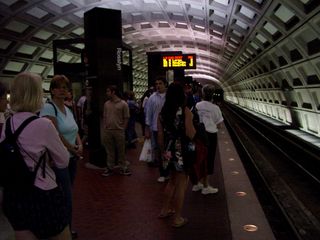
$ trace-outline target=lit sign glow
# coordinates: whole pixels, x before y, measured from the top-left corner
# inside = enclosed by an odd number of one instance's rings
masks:
[[[186,69],[195,69],[196,67],[196,55],[194,54],[179,54],[177,55],[163,55],[162,58],[162,67],[165,68],[169,68],[173,69],[177,68]]]

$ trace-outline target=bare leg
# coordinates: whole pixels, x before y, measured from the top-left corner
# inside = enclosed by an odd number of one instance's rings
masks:
[[[208,179],[208,175],[206,175],[202,180],[202,181],[204,188],[207,188],[209,186]]]
[[[177,173],[176,175],[177,180],[176,181],[176,189],[174,198],[175,210],[176,211],[174,217],[173,223],[176,224],[178,224],[184,221],[184,220],[181,216],[184,200],[185,196],[185,192],[187,187],[188,180],[188,176],[184,173]]]
[[[172,205],[172,203],[176,188],[176,183],[177,179],[176,174],[172,174],[172,175],[165,189],[165,194],[163,206],[162,208],[159,216],[165,216],[169,211],[173,211],[174,210],[171,205]]]

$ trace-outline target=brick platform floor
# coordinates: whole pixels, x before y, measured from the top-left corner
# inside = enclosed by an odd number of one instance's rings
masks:
[[[158,171],[156,168],[150,168],[143,162],[137,161],[142,144],[140,143],[136,149],[131,149],[127,151],[127,158],[130,163],[130,168],[133,174],[130,176],[115,175],[107,177],[100,176],[103,171],[84,168],[86,158],[79,162],[74,192],[74,222],[73,227],[79,234],[78,240],[172,240],[214,240],[227,240],[231,239],[230,227],[224,190],[223,179],[221,172],[220,159],[216,160],[216,174],[212,177],[211,182],[214,186],[219,188],[219,193],[205,196],[198,192],[192,192],[190,183],[187,191],[184,210],[184,216],[189,219],[189,224],[180,229],[175,229],[170,226],[170,219],[164,220],[156,218],[160,211],[165,183],[157,183]]]

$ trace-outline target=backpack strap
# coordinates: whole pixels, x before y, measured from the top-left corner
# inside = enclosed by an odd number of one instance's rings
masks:
[[[6,137],[7,138],[18,147],[18,145],[16,142],[18,137],[25,127],[34,120],[40,118],[37,116],[31,116],[22,122],[22,123],[14,133],[12,133],[11,126],[11,118],[7,119],[6,123],[6,127],[5,131]],[[34,173],[36,174],[42,162],[42,173],[44,178],[45,176],[45,163],[46,165],[45,152],[40,158],[38,162],[35,167]]]
[[[58,113],[57,110],[57,109],[55,105],[52,101],[47,101],[48,104],[52,105],[52,108],[53,106],[55,113],[56,118]]]
[[[46,160],[46,156],[47,152],[48,154],[50,153],[46,150],[41,156],[39,159],[39,160],[35,167],[34,172],[37,173],[39,168],[40,168],[40,167],[42,163],[42,175],[44,179],[45,177],[45,172]]]
[[[22,123],[14,133],[12,133],[11,126],[11,118],[13,117],[8,118],[6,122],[6,128],[5,130],[6,138],[10,138],[11,140],[16,141],[16,140],[22,131],[28,124],[34,120],[40,118],[37,116],[31,116],[22,122]]]

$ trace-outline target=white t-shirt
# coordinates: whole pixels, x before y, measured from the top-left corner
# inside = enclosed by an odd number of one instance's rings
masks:
[[[142,104],[142,108],[145,108],[147,102],[149,97],[146,96],[143,100]]]
[[[84,114],[85,116],[84,109],[84,104],[86,100],[86,96],[84,95],[80,97],[77,103],[77,107],[80,108],[79,118],[81,127],[81,129],[84,129]]]
[[[196,104],[196,108],[198,112],[200,120],[200,122],[204,123],[207,132],[214,133],[218,132],[217,124],[221,123],[223,120],[222,114],[220,108],[216,105],[208,101],[201,101]]]
[[[79,107],[79,108],[83,109],[84,103],[86,100],[86,96],[81,96],[78,101],[77,103],[77,107]]]

